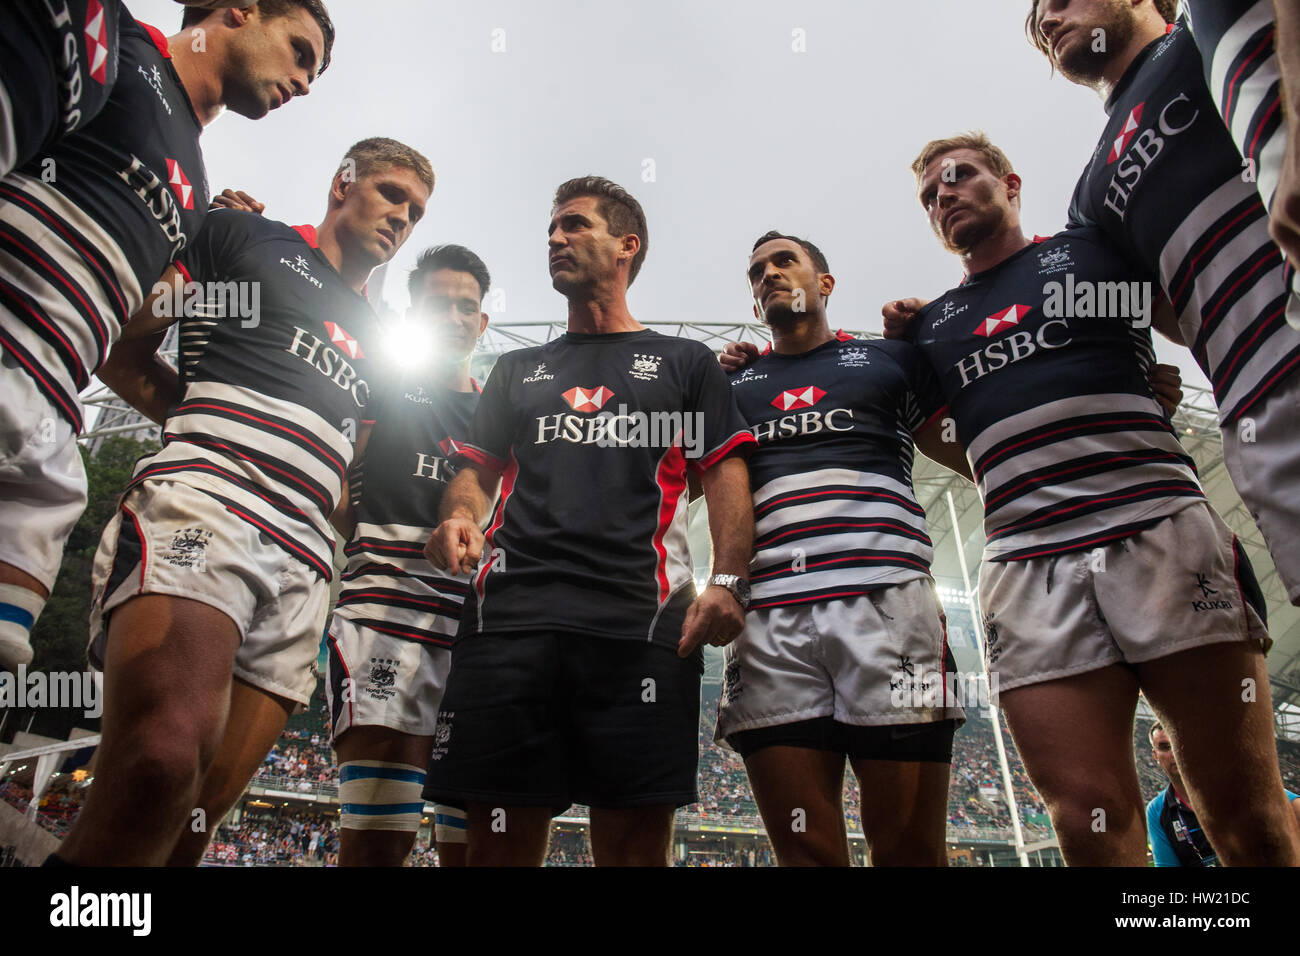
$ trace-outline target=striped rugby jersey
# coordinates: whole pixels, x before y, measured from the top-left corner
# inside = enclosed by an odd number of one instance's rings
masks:
[[[114,86],[118,65],[119,0],[10,0],[0,6],[0,176],[22,165],[51,145],[54,140],[89,123],[100,112]]]
[[[435,568],[422,553],[437,519],[443,492],[456,471],[448,459],[454,440],[465,440],[478,398],[478,391],[463,394],[411,376],[377,392],[375,420],[363,457],[351,471],[349,490],[354,502],[355,530],[344,550],[348,558],[335,614],[381,633],[445,647],[451,646],[469,584],[467,576],[450,575]]]
[[[1287,132],[1287,125],[1281,100],[1281,76],[1276,51],[1276,26],[1273,0],[1186,0],[1191,28],[1201,55],[1208,88],[1241,154],[1252,161],[1260,194],[1267,209],[1271,207],[1283,166]],[[1291,327],[1300,328],[1300,306],[1288,308],[1287,318]],[[1288,264],[1293,294],[1300,297],[1300,275]]]
[[[182,396],[163,425],[163,449],[139,461],[132,484],[159,477],[188,483],[222,502],[231,513],[254,526],[325,579],[332,579],[333,536],[327,521],[337,506],[360,426],[369,421],[371,358],[376,352],[377,319],[365,299],[348,286],[316,247],[314,227],[292,227],[246,212],[217,209],[178,262],[196,292],[204,292],[180,323],[179,356]],[[232,292],[244,306],[258,299],[254,318],[237,317]]]
[[[770,352],[730,379],[738,405],[760,447],[748,459],[755,512],[755,555],[751,565],[752,609],[857,596],[879,587],[928,576],[933,551],[923,512],[912,490],[913,434],[923,428],[942,405],[932,368],[916,348],[904,342],[858,340],[844,335],[799,356]]]
[[[687,471],[699,473],[755,441],[738,412],[725,375],[710,349],[700,342],[643,330],[609,334],[565,334],[542,346],[511,351],[499,359],[485,386],[470,429],[469,442],[456,448],[465,459],[502,475],[501,495],[488,528],[484,553],[461,617],[460,638],[479,632],[560,631],[651,642],[676,649],[687,607],[695,597],[692,562],[687,545]]]
[[[198,139],[202,128],[167,54],[166,41],[156,29],[138,23],[121,10],[119,75],[110,97],[96,120],[56,143],[50,152],[0,181],[0,344],[33,379],[41,391],[78,431],[83,426],[79,395],[105,358],[124,321],[139,308],[156,280],[198,233],[208,205],[208,187]]]
[[[1268,234],[1267,213],[1255,183],[1248,180],[1246,164],[1220,116],[1206,84],[1202,61],[1184,18],[1165,37],[1154,42],[1134,60],[1105,106],[1110,117],[1100,142],[1074,193],[1069,225],[1096,225],[1135,263],[1158,277],[1195,359],[1212,384],[1222,424],[1233,423],[1300,366],[1300,332],[1287,325],[1287,309],[1300,309],[1300,302],[1289,295],[1283,258]]]
[[[934,367],[985,507],[986,560],[1015,560],[1081,550],[1129,536],[1203,498],[1192,460],[1183,450],[1146,382],[1154,358],[1149,327],[1140,328],[1108,307],[1109,316],[1096,316],[1103,283],[1134,283],[1141,279],[1096,229],[1076,229],[1034,243],[927,304],[908,331]]]

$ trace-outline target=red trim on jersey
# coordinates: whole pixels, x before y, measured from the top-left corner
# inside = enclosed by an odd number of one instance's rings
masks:
[[[684,453],[680,446],[674,445],[663,456],[656,471],[655,482],[660,491],[657,528],[651,541],[657,556],[656,565],[656,579],[658,586],[658,604],[662,605],[670,595],[671,591],[667,573],[667,554],[664,541],[671,527],[687,485]],[[743,432],[745,436],[754,437],[748,432]]]
[[[1242,75],[1247,69],[1253,67],[1261,54],[1273,50],[1275,30],[1269,30],[1262,40],[1247,56],[1227,83],[1227,94],[1221,112],[1226,118],[1232,114],[1234,100],[1238,93]],[[1269,116],[1279,104],[1279,100],[1273,100],[1273,107],[1269,111]],[[1254,154],[1254,141],[1251,149],[1245,152],[1246,157]],[[1261,126],[1268,121],[1267,115],[1261,122]]]
[[[1035,522],[1061,517],[1091,505],[1126,501],[1163,492],[1174,493],[1186,493],[1189,489],[1185,486],[1170,485],[1144,489],[1126,494],[1120,494],[1102,498],[1089,499],[1079,504],[1057,509],[1044,515],[1035,516]],[[990,542],[1008,535],[1022,533],[1022,527],[1028,522],[1022,521],[1000,529],[989,536]],[[1082,549],[1095,541],[1090,541],[1082,545],[1077,546],[1074,550]]]
[[[124,504],[121,509],[130,519],[135,528],[141,549],[140,572],[140,581],[137,593],[139,595],[144,593],[144,584],[147,565],[147,542],[143,534],[138,518]]]
[[[936,420],[948,412],[948,406],[945,404],[928,418],[917,428],[911,433],[914,435],[918,434],[926,429]]]
[[[504,513],[518,474],[519,467],[512,450],[509,465],[505,468],[502,478],[501,495],[496,517],[485,535],[485,555],[490,556],[493,546],[494,535],[504,523]],[[490,558],[475,578],[474,585],[478,600],[478,610],[480,630],[483,626],[483,613],[484,585],[487,574],[491,571],[492,564]]]
[[[138,25],[142,27],[147,33],[162,56],[166,59],[171,59],[168,42],[166,36],[157,28],[149,24],[137,21]]]
[[[184,264],[178,259],[172,263],[187,283],[193,282],[192,276]]]
[[[854,340],[856,337],[848,333],[841,329],[837,329],[834,334],[836,340],[841,342]],[[767,355],[772,352],[773,346],[769,343],[766,347],[760,354]]]
[[[708,470],[724,458],[747,445],[757,446],[758,442],[752,432],[746,430],[734,434],[728,441],[711,453],[690,463],[691,470],[696,474],[700,474]],[[748,455],[755,448],[747,448],[744,453]]]
[[[319,248],[317,233],[315,227],[311,225],[298,225],[290,227],[303,238],[311,248],[315,249]]]
[[[455,458],[463,459],[487,470],[500,474],[507,470],[507,463],[475,446],[448,438],[451,450],[450,454]]]

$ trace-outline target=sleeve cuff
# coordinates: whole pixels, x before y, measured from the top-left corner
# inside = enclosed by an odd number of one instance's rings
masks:
[[[484,469],[500,474],[506,470],[506,462],[471,444],[459,442],[448,438],[442,448],[454,462],[468,462]]]
[[[747,455],[753,451],[758,445],[757,440],[750,431],[745,430],[736,433],[720,446],[697,460],[690,462],[690,469],[697,474],[707,471],[720,461],[734,453],[741,453]]]

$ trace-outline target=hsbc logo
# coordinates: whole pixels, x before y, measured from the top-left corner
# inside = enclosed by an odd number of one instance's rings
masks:
[[[1020,329],[1000,338],[956,363],[955,368],[961,377],[962,388],[986,375],[1027,358],[1041,350],[1063,348],[1072,342],[1066,319],[1054,319],[1043,323],[1036,331]]]
[[[580,412],[598,412],[608,400],[613,397],[614,392],[603,386],[592,387],[574,387],[564,392],[563,397],[574,410]]]
[[[1120,136],[1114,142],[1108,165],[1118,162],[1114,174],[1107,187],[1103,205],[1113,211],[1122,221],[1126,215],[1127,205],[1139,180],[1164,149],[1170,139],[1188,130],[1198,119],[1200,111],[1193,107],[1188,94],[1180,93],[1166,104],[1159,113],[1154,124],[1139,130],[1144,104],[1134,109],[1126,121]]]
[[[356,339],[340,326],[334,322],[326,321],[324,325],[332,343],[337,346],[345,354],[353,360],[360,359],[365,357]]]
[[[826,395],[825,391],[815,386],[807,386],[781,392],[770,404],[779,410],[786,411],[812,407]]]
[[[1015,304],[982,320],[974,331],[975,336],[992,337],[1010,328],[1017,326],[1020,322],[1030,311],[1032,307]]]
[[[177,160],[166,158],[166,163],[168,175],[168,183],[183,208],[190,210],[194,210],[193,195],[193,187]]]
[[[104,10],[99,0],[89,0],[87,7],[87,18],[84,30],[86,49],[90,60],[89,73],[92,79],[101,85],[105,84],[107,79],[106,72],[109,50]]]
[[[1137,105],[1130,113],[1118,136],[1114,142],[1107,160],[1108,165],[1116,162],[1123,154],[1138,131],[1145,102]]]
[[[334,340],[334,331],[329,332],[333,341],[340,345],[338,349],[327,345],[312,333],[295,326],[295,334],[290,346],[285,350],[311,365],[339,388],[349,392],[358,408],[364,408],[368,403],[370,391],[367,382],[359,377],[358,373],[344,356],[354,349],[356,358],[364,357],[355,340],[333,323],[325,323],[342,334],[343,341]]]
[[[176,185],[171,183],[171,189],[139,158],[132,154],[129,166],[117,173],[145,205],[172,245],[171,256],[173,260],[189,243],[183,227],[179,208],[171,190],[176,189]],[[184,185],[191,190],[186,194],[190,200],[189,208],[193,208],[192,188],[187,180]],[[172,161],[168,160],[168,170],[170,179]]]
[[[751,432],[760,443],[770,442],[777,439],[816,434],[826,431],[837,432],[849,432],[853,430],[853,414],[851,409],[843,408],[833,408],[824,412],[816,410],[804,411],[757,424],[751,427]],[[807,408],[807,405],[799,405],[792,408]],[[837,425],[837,417],[840,421]]]

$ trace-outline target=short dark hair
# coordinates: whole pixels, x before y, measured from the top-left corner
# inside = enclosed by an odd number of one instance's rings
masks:
[[[1042,35],[1035,27],[1040,0],[1031,0],[1031,6],[1025,22],[1025,30],[1030,43],[1037,49],[1051,60],[1051,49]],[[1173,24],[1177,18],[1178,7],[1180,0],[1153,0],[1154,5],[1167,24]]]
[[[756,240],[751,250],[751,254],[764,244],[770,241],[781,239],[791,241],[799,245],[809,256],[819,274],[829,273],[829,266],[825,256],[817,246],[808,240],[774,230],[770,230]]]
[[[1158,720],[1149,728],[1148,737],[1150,743],[1154,744],[1154,733],[1159,730],[1164,731],[1162,725]]]
[[[606,222],[611,235],[635,234],[640,241],[640,248],[631,263],[628,282],[629,287],[638,274],[648,250],[648,228],[644,211],[636,199],[620,186],[603,177],[593,175],[569,180],[558,187],[553,202],[553,208],[579,197],[594,197],[597,201],[597,211]]]
[[[339,170],[345,169],[350,162],[356,179],[360,180],[371,174],[393,167],[407,168],[413,171],[432,194],[435,183],[435,175],[429,160],[421,153],[408,145],[387,137],[370,137],[353,144],[341,162]]]
[[[336,35],[336,31],[331,18],[322,0],[257,0],[256,5],[260,14],[267,20],[285,16],[297,8],[305,9],[319,25],[323,36],[324,44],[323,55],[314,78],[319,78],[330,63],[332,48]],[[181,29],[187,29],[197,25],[219,10],[209,10],[198,7],[187,7],[183,15]]]
[[[408,294],[414,300],[425,275],[444,269],[468,273],[476,280],[480,289],[480,302],[490,288],[491,280],[488,268],[479,256],[464,246],[453,244],[441,244],[427,249],[420,253],[415,266],[408,275]]]

